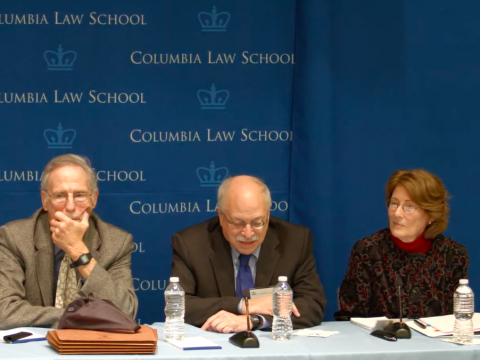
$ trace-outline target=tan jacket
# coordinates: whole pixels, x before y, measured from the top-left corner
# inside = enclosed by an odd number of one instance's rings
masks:
[[[54,246],[51,239],[47,213],[40,208],[31,218],[10,222],[0,228],[0,329],[6,329],[25,326],[44,327],[56,327],[64,311],[54,307]],[[96,214],[92,213],[89,220],[90,225],[84,239],[86,245],[97,262],[90,276],[83,285],[79,282],[79,288],[85,295],[92,294],[95,298],[109,299],[125,313],[134,318],[137,310],[137,298],[133,288],[131,269],[131,254],[133,250],[133,239],[130,234],[101,220]]]

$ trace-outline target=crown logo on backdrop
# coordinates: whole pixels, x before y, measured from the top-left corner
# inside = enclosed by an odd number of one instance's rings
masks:
[[[201,109],[206,110],[224,110],[230,94],[228,90],[216,90],[214,83],[209,90],[201,90],[197,91],[197,97],[201,105]]]
[[[44,132],[44,136],[47,142],[49,149],[72,149],[72,144],[76,136],[76,130],[72,129],[63,130],[61,124],[58,124],[57,130],[51,129],[46,129]]]
[[[226,12],[217,13],[216,7],[214,6],[211,13],[203,12],[198,13],[198,18],[202,27],[202,32],[225,32],[228,24],[230,20],[230,13]]]
[[[57,52],[48,50],[44,52],[44,56],[46,63],[47,61],[47,66],[48,70],[65,71],[71,71],[77,57],[77,53],[74,51],[68,51],[64,52],[62,47],[60,44]]]
[[[210,168],[202,167],[197,168],[196,172],[200,182],[200,186],[205,187],[217,187],[227,178],[229,173],[227,167],[222,167],[216,168],[213,161],[212,161],[209,167]]]

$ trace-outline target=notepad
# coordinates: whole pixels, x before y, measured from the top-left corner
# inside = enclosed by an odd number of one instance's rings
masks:
[[[22,343],[34,341],[41,341],[46,340],[45,335],[43,335],[33,332],[30,330],[26,328],[16,328],[12,329],[3,331],[0,331],[0,339],[6,342],[13,344],[18,343]],[[3,337],[19,333],[21,332],[27,332],[32,334],[32,335],[22,338],[18,340],[11,341],[5,341]]]
[[[186,337],[183,341],[173,340],[167,340],[167,342],[175,346],[180,349],[185,350],[203,350],[218,349],[222,349],[222,347],[210,340],[203,337],[197,336],[199,337]]]

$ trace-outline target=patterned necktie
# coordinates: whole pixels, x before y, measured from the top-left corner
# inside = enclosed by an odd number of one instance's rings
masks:
[[[246,255],[240,254],[239,259],[239,266],[236,281],[236,297],[243,297],[243,290],[250,289],[254,287],[254,283],[252,274],[251,270],[249,266],[249,262],[251,255]]]
[[[67,305],[74,299],[77,292],[77,282],[75,269],[70,268],[71,260],[69,256],[65,254],[60,266],[58,277],[56,294],[55,301],[55,307],[57,308],[66,309]]]

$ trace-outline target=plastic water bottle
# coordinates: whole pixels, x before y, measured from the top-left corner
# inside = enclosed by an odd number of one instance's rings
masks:
[[[164,339],[165,341],[172,340],[183,340],[185,336],[184,318],[185,308],[185,293],[181,286],[180,286],[178,277],[171,277],[170,282],[165,291],[165,310]]]
[[[272,335],[274,340],[279,341],[285,341],[290,340],[293,330],[291,316],[293,304],[293,292],[287,281],[287,276],[278,276],[278,283],[275,287],[273,293],[273,316]]]
[[[468,285],[468,279],[459,279],[459,285],[454,294],[454,314],[455,318],[454,331],[454,341],[466,344],[473,342],[473,326],[474,304],[474,294],[472,290]]]

